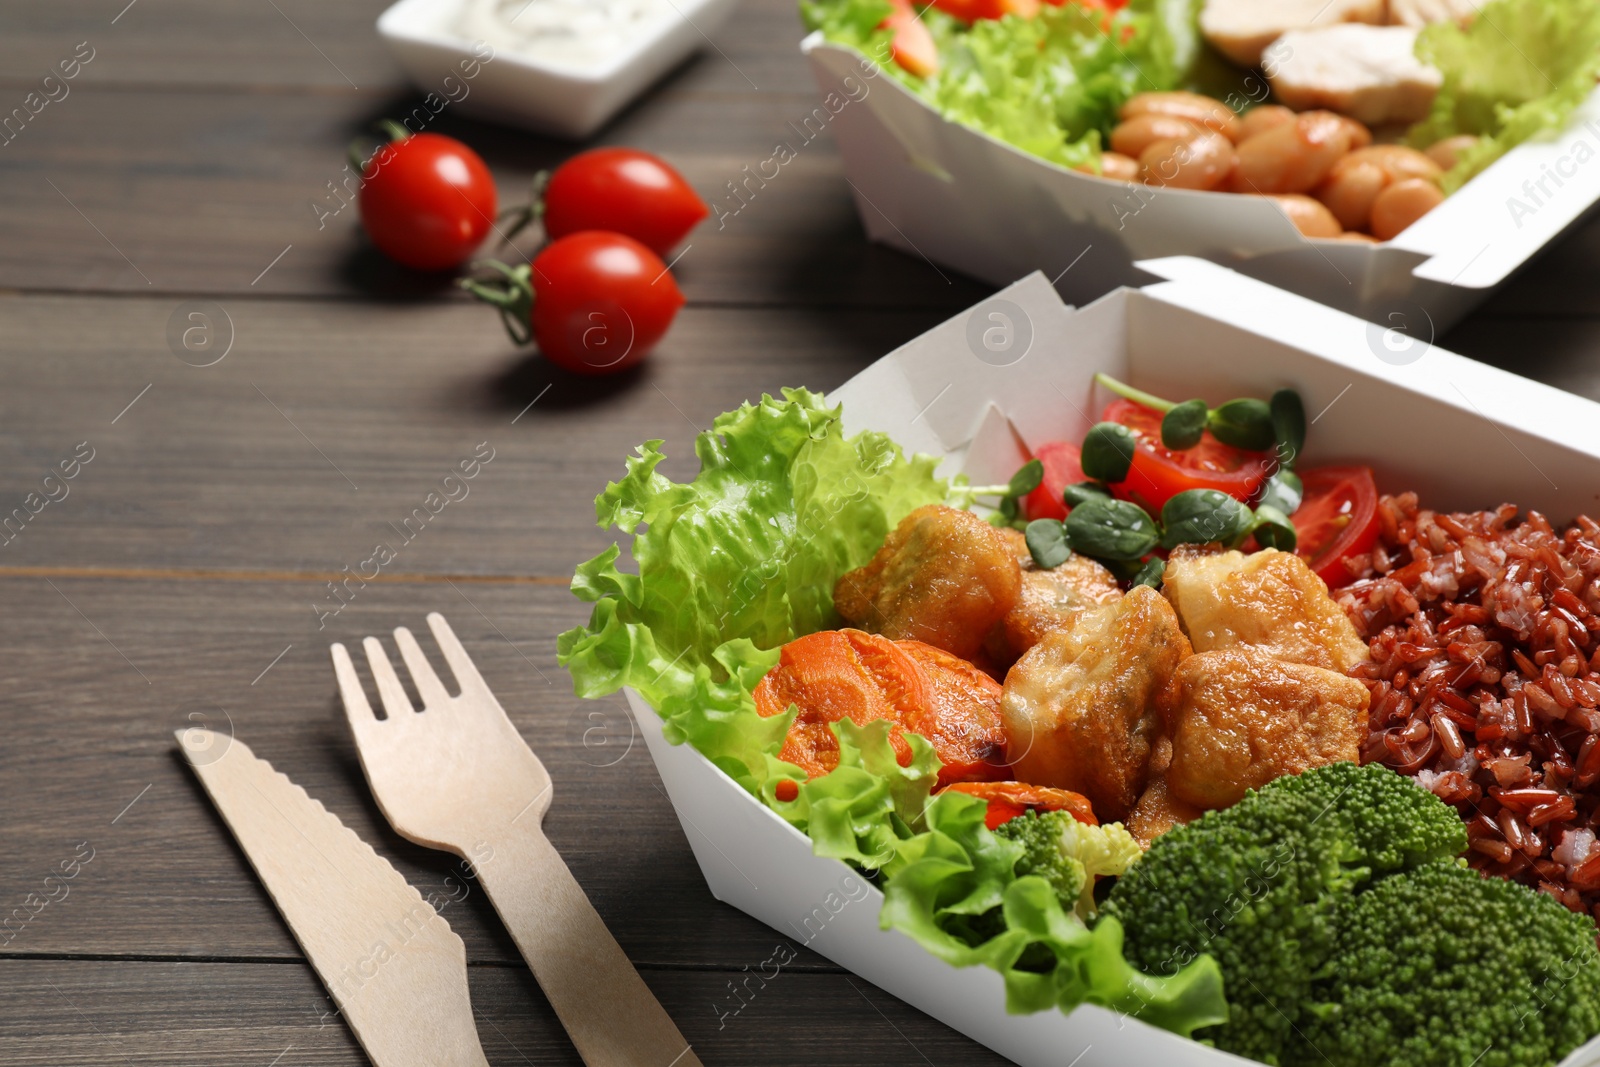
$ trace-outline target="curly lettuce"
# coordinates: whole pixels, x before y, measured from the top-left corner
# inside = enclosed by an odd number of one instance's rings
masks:
[[[877,432],[844,438],[838,408],[827,408],[820,396],[801,389],[723,414],[694,443],[701,470],[692,482],[678,485],[655,471],[664,458],[660,440],[648,441],[629,459],[623,480],[609,484],[595,501],[598,524],[631,535],[636,575],[619,570],[620,546],[614,545],[578,567],[570,589],[580,599],[594,604],[588,625],[560,635],[557,650],[580,696],[596,697],[630,685],[661,713],[669,741],[691,743],[748,790],[758,793],[772,776],[793,776],[773,756],[789,726],[786,717],[761,718],[749,693],[777,661],[778,647],[796,636],[839,625],[831,590],[838,575],[867,561],[895,525],[916,506],[946,501],[951,487],[935,475],[933,457],[905,458],[893,440]]]
[[[920,12],[938,47],[941,69],[924,79],[888,60],[891,32],[878,27],[891,10],[886,0],[803,0],[800,11],[809,29],[821,29],[830,41],[858,50],[952,121],[964,124],[1067,168],[1098,164],[1103,135],[1110,129],[1122,104],[1135,92],[1176,88],[1201,50],[1190,0],[1136,0],[1115,13],[1075,3],[1045,4],[1034,18],[1009,16],[966,23],[932,7]]]
[[[1445,192],[1453,192],[1521,141],[1540,132],[1561,128],[1595,87],[1600,71],[1600,3],[1595,0],[1489,0],[1465,29],[1451,21],[1426,26],[1417,39],[1416,56],[1440,70],[1444,79],[1429,117],[1411,129],[1408,140],[1422,148],[1459,133],[1481,137],[1440,180]]]
[[[833,724],[841,753],[837,769],[815,780],[777,756],[794,713],[762,718],[750,693],[789,639],[839,625],[830,594],[839,575],[866,562],[901,518],[925,503],[961,503],[971,496],[936,475],[933,457],[906,457],[888,436],[871,432],[845,437],[838,409],[807,390],[787,390],[720,416],[695,442],[701,472],[689,483],[675,483],[656,471],[664,457],[659,440],[645,443],[595,501],[598,523],[628,533],[636,574],[620,570],[621,546],[615,545],[577,567],[571,591],[593,605],[589,623],[560,635],[557,651],[580,696],[597,697],[631,685],[659,712],[672,743],[688,742],[812,840],[815,852],[877,873],[886,896],[880,920],[956,966],[987,965],[1003,974],[1010,1010],[1024,1012],[1096,1002],[1185,1035],[1226,1017],[1219,974],[1207,957],[1171,978],[1141,975],[1123,959],[1121,928],[1111,921],[1088,927],[1042,878],[1016,875],[1020,847],[984,827],[985,802],[952,792],[931,796],[940,762],[924,737],[906,735],[913,757],[905,767],[897,761],[886,722]],[[792,799],[778,800],[778,786],[793,782]],[[1083,861],[1101,865],[1087,841]]]

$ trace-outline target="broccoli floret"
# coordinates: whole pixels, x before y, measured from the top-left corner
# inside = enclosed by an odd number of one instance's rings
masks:
[[[1067,856],[1059,845],[1062,817],[1069,821],[1076,821],[1063,812],[1047,812],[1042,816],[1031,810],[1000,825],[994,832],[997,836],[1011,840],[1022,846],[1023,851],[1014,868],[1017,876],[1036,875],[1048,881],[1066,908],[1073,908],[1088,879],[1084,865],[1075,858]]]
[[[1310,996],[1313,978],[1336,947],[1338,903],[1375,878],[1459,853],[1466,845],[1464,829],[1455,811],[1389,769],[1341,762],[1276,780],[1232,806],[1165,833],[1114,887],[1103,911],[1123,922],[1128,961],[1149,974],[1171,974],[1198,956],[1209,952],[1221,966],[1230,1008],[1228,1022],[1199,1034],[1226,1050],[1268,1063],[1281,1063],[1294,1034],[1298,1012]]]
[[[1410,780],[1379,765],[1360,766],[1344,762],[1277,779],[1262,790],[1303,795],[1328,808],[1337,808],[1342,814],[1338,830],[1353,842],[1359,862],[1378,875],[1412,868],[1436,859],[1460,855],[1467,847],[1466,831],[1456,812]]]
[[[1594,923],[1544,894],[1502,879],[1484,877],[1455,861],[1440,861],[1385,880],[1339,904],[1337,946],[1321,970],[1287,1062],[1345,1067],[1468,1067],[1548,1067],[1600,1030],[1600,959]]]
[[[1034,812],[1030,810],[998,827],[995,834],[1021,844],[1025,851],[1014,867],[1017,876],[1033,875],[1045,878],[1061,900],[1064,909],[1086,919],[1095,914],[1094,886],[1096,876],[1120,876],[1142,853],[1137,843],[1121,824],[1094,826],[1080,822],[1065,811]]]

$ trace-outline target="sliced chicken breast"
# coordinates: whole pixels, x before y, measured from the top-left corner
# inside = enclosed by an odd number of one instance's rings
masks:
[[[1386,0],[1207,0],[1199,17],[1200,27],[1207,41],[1235,62],[1248,67],[1260,66],[1264,50],[1286,32],[1316,26],[1329,26],[1347,22],[1382,24],[1386,15]]]
[[[1418,27],[1437,22],[1453,21],[1464,25],[1472,20],[1484,0],[1388,0],[1388,20],[1391,24]]]
[[[1414,122],[1426,117],[1443,78],[1439,71],[1414,56],[1418,28],[1410,26],[1351,25],[1320,27],[1286,32],[1266,49],[1269,80],[1278,101],[1296,110],[1327,109],[1356,119],[1370,126]]]

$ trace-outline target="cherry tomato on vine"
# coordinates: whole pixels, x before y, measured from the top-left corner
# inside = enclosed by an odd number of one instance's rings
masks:
[[[612,232],[584,231],[557,239],[540,251],[531,264],[513,268],[497,263],[485,263],[503,277],[492,283],[468,279],[460,283],[479,298],[498,307],[509,332],[518,344],[533,340],[547,359],[576,374],[593,375],[613,374],[642,362],[668,329],[685,299],[659,256],[631,237]]]
[[[388,256],[411,268],[433,271],[452,269],[467,261],[489,232],[498,207],[496,191],[490,171],[478,155],[456,139],[432,133],[411,134],[390,123],[391,130],[407,134],[378,148],[363,168],[359,205],[362,222],[373,243]]]
[[[707,206],[676,170],[649,153],[627,148],[610,147],[591,150],[573,157],[554,171],[543,192],[543,220],[546,233],[552,240],[586,230],[609,230],[630,236],[660,255],[667,255],[709,212]]]
[[[1106,407],[1102,419],[1121,424],[1132,431],[1138,442],[1127,479],[1111,486],[1114,495],[1137,503],[1156,516],[1168,499],[1180,492],[1197,488],[1217,489],[1241,501],[1247,501],[1266,478],[1271,462],[1269,454],[1248,451],[1220,442],[1207,430],[1198,445],[1178,452],[1163,446],[1160,433],[1162,413],[1135,401],[1119,398]]]
[[[1304,498],[1291,518],[1297,533],[1297,552],[1330,588],[1339,588],[1353,580],[1345,560],[1373,551],[1379,535],[1380,523],[1377,512],[1378,495],[1372,470],[1366,466],[1315,468],[1299,472],[1304,486]]]

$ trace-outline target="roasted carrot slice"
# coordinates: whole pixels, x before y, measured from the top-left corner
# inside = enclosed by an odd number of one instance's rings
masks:
[[[838,763],[838,742],[828,725],[846,718],[860,726],[876,719],[892,720],[891,741],[900,764],[909,765],[912,750],[902,735],[907,730],[929,737],[931,720],[927,680],[915,661],[889,639],[852,629],[819,632],[788,643],[781,650],[779,663],[758,684],[753,694],[758,712],[766,717],[783,713],[792,703],[799,710],[778,757],[801,767],[813,778],[830,772]]]
[[[1082,795],[1068,790],[1009,781],[999,782],[964,782],[951,785],[949,789],[978,797],[990,802],[986,822],[991,830],[1030,809],[1040,811],[1065,810],[1078,821],[1091,825],[1099,824],[1088,799]]]
[[[1005,759],[1005,733],[1000,712],[1002,686],[974,664],[934,646],[915,640],[901,640],[895,644],[921,667],[925,675],[932,716],[930,739],[943,765],[937,778],[940,787],[956,782],[990,781],[1006,777],[1010,772]]]

